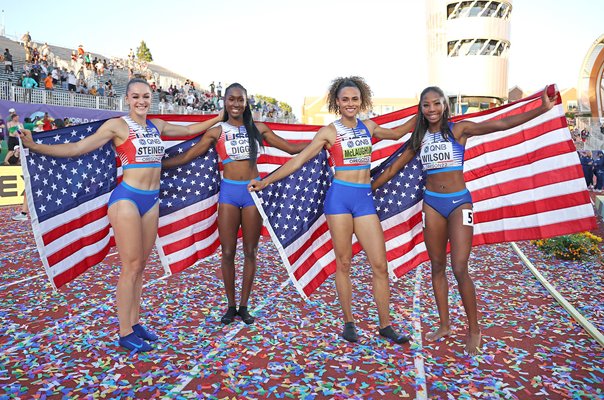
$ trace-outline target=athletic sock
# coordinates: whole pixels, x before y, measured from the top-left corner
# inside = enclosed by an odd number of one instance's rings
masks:
[[[389,339],[398,344],[402,344],[410,341],[410,337],[403,335],[398,335],[390,325],[386,327],[379,329],[379,333],[380,335]]]
[[[239,309],[237,313],[247,325],[254,323],[255,319],[255,317],[251,316],[248,311],[248,307],[246,306],[239,306]]]
[[[342,337],[346,340],[350,342],[357,342],[358,340],[358,335],[357,335],[355,327],[354,322],[346,322],[344,326],[344,331],[343,329]]]
[[[157,341],[159,337],[155,334],[147,330],[142,326],[139,324],[135,324],[137,325],[132,326],[132,328],[135,334],[139,337],[144,340],[151,341]]]
[[[123,337],[120,337],[118,342],[120,346],[137,353],[149,351],[153,349],[153,347],[144,341],[133,332],[128,335]]]
[[[236,314],[237,314],[237,310],[235,306],[229,306],[227,312],[222,316],[221,321],[223,324],[227,325],[233,322]]]

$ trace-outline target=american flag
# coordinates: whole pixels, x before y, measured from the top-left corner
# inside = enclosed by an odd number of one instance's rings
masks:
[[[466,145],[464,176],[474,201],[474,245],[550,237],[578,232],[595,228],[595,218],[577,155],[566,122],[562,106],[559,102],[552,110],[520,126],[506,131],[469,139]],[[293,184],[274,188],[274,184],[257,193],[255,198],[294,285],[303,297],[309,296],[335,269],[335,259],[325,218],[321,216],[305,231],[283,241],[274,226],[284,218],[291,220],[297,217],[299,198],[291,200]],[[389,271],[393,277],[399,277],[428,259],[423,237],[421,214],[424,176],[417,157],[403,169],[389,182],[376,191],[374,196],[385,237]],[[517,102],[479,113],[461,116],[456,121],[464,119],[478,121],[503,118],[535,108],[540,105],[540,93]],[[387,164],[402,152],[401,144],[411,138],[409,133],[398,142],[384,141],[375,143],[372,158],[372,176],[376,178]],[[416,112],[417,106],[373,119],[380,125],[390,127],[402,124]],[[285,203],[281,209],[291,213],[274,217],[275,212],[266,210],[266,204],[273,204],[264,197],[269,196]],[[299,171],[281,182],[296,182],[305,173]],[[362,249],[353,238],[353,255]],[[320,198],[313,203],[318,209],[322,208]],[[319,173],[316,179],[321,179],[326,173]],[[295,203],[293,208],[288,206],[287,201]],[[305,166],[315,162],[311,160]]]
[[[107,201],[117,182],[117,171],[115,155],[112,145],[108,143],[99,149],[80,157],[68,158],[55,158],[31,152],[25,151],[22,163],[33,232],[45,270],[52,284],[56,288],[72,280],[92,266],[101,262],[107,254],[111,245],[110,240],[110,226],[107,214]],[[34,138],[36,142],[47,144],[69,143],[78,141],[95,132],[104,121],[69,127],[57,130],[35,133]]]
[[[160,189],[160,214],[157,245],[158,252],[166,273],[171,274],[181,271],[213,253],[219,245],[217,222],[217,204],[220,181],[217,154],[212,147],[207,153],[186,165],[171,169],[162,170]],[[182,153],[195,144],[200,138],[177,143],[167,149],[166,153],[168,157]]]

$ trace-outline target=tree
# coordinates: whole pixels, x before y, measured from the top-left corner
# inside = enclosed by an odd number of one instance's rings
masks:
[[[281,110],[286,111],[290,113],[292,113],[292,109],[290,105],[284,102],[276,100],[275,98],[267,96],[261,95],[255,95],[256,100],[259,101],[264,101],[265,103],[269,103],[274,105],[278,105],[278,106]]]
[[[142,40],[139,47],[137,49],[137,57],[140,61],[151,62],[153,61],[153,58],[149,48],[147,46],[144,40]]]

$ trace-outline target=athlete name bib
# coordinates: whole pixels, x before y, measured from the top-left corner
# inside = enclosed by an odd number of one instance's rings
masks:
[[[456,165],[453,152],[453,143],[446,141],[434,142],[425,144],[422,146],[420,155],[422,164],[425,170],[430,170],[451,167]]]
[[[366,137],[361,137],[346,139],[342,140],[342,151],[343,165],[350,165],[367,164],[371,163],[372,146],[371,139],[365,136]],[[361,130],[361,134],[366,135],[365,129]]]

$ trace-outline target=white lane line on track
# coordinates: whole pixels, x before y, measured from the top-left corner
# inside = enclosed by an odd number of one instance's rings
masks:
[[[179,384],[173,388],[166,396],[166,398],[172,398],[181,393],[184,388],[196,377],[199,375],[200,370],[199,365],[218,354],[246,325],[241,321],[237,326],[224,336],[219,346],[206,354],[204,358],[198,361],[198,363],[191,370],[180,375],[176,380]],[[290,279],[286,279],[273,294],[265,298],[265,299],[258,307],[254,309],[254,313],[256,313],[275,300],[275,296],[281,292],[290,283]]]
[[[587,332],[591,336],[604,348],[604,335],[588,320],[560,294],[534,266],[516,244],[515,242],[511,242],[511,246],[513,249],[537,279],[549,292],[554,298]]]
[[[46,274],[40,274],[33,276],[17,281],[16,281],[0,286],[0,290],[8,287],[22,283],[27,281],[41,277],[45,275]]]
[[[2,289],[28,281],[34,279],[45,276],[45,274],[40,274],[33,276],[20,280],[16,281],[3,285],[0,286],[0,289]],[[114,253],[110,253],[105,257],[108,257],[117,254],[117,252],[112,252]],[[24,249],[20,250],[17,251],[23,251],[32,248],[36,248],[34,247]],[[6,254],[11,254],[9,253],[3,253]]]
[[[427,394],[426,377],[424,365],[423,344],[422,340],[421,317],[421,306],[420,302],[422,289],[421,290],[423,263],[416,267],[414,294],[413,301],[413,310],[412,314],[413,328],[413,346],[415,349],[414,363],[416,370],[416,375],[415,380],[417,389],[416,394],[416,399],[427,399]]]

